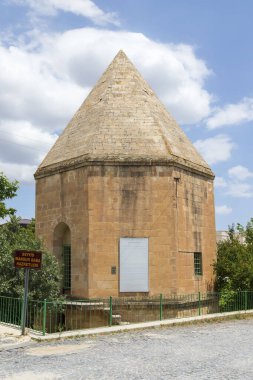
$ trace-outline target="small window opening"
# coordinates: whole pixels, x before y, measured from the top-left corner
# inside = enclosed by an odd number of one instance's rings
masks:
[[[72,289],[71,288],[71,246],[69,245],[64,245],[63,248],[63,286],[64,290]]]
[[[197,276],[201,276],[203,275],[202,260],[202,253],[200,252],[194,252],[194,274]]]

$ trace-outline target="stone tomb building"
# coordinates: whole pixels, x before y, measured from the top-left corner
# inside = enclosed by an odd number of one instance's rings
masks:
[[[213,285],[213,273],[212,264],[215,259],[216,246],[213,185],[214,175],[209,167],[124,53],[120,51],[100,79],[51,149],[35,173],[36,183],[36,233],[64,265],[64,291],[74,297],[95,297],[129,295],[183,294],[211,290]]]

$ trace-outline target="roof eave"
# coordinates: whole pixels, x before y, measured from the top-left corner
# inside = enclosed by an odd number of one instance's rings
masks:
[[[57,163],[43,167],[39,167],[34,175],[35,179],[46,177],[59,173],[87,166],[174,166],[206,177],[213,180],[215,176],[211,169],[175,156],[173,158],[167,159],[154,159],[150,158],[127,159],[124,158],[115,160],[116,159],[98,159],[94,160],[88,159],[76,160],[68,160]]]

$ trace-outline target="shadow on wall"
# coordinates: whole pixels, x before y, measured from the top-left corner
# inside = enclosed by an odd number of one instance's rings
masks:
[[[57,259],[60,264],[63,268],[63,292],[69,294],[71,290],[71,233],[70,229],[66,223],[62,222],[56,226],[54,231],[53,248],[53,252]]]

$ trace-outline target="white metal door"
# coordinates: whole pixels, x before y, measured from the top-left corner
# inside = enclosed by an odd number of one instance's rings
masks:
[[[149,292],[148,279],[148,238],[120,238],[120,292]]]

